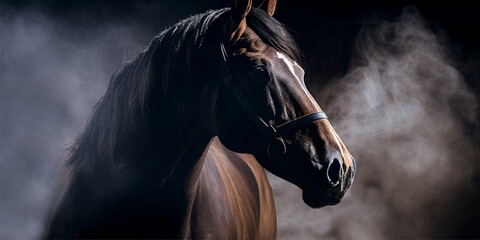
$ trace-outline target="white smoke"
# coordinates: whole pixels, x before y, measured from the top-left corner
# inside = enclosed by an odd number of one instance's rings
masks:
[[[271,177],[276,199],[280,238],[312,239],[360,239],[478,237],[464,234],[479,230],[478,207],[474,207],[478,198],[478,186],[474,186],[474,175],[478,176],[479,148],[473,140],[471,130],[475,122],[478,105],[472,92],[468,89],[460,72],[456,70],[446,51],[435,34],[431,32],[415,8],[407,8],[396,21],[383,23],[375,27],[364,28],[358,37],[356,46],[357,58],[348,74],[327,87],[316,96],[349,150],[356,157],[358,165],[355,182],[343,202],[337,206],[316,210],[308,209],[301,201],[299,190],[275,178]]]
[[[53,194],[58,183],[60,170],[63,166],[63,147],[82,130],[94,104],[105,91],[110,76],[122,65],[125,58],[132,57],[141,47],[146,45],[153,35],[147,36],[142,27],[134,23],[116,24],[107,24],[99,26],[93,26],[90,30],[63,23],[36,11],[9,12],[7,8],[1,21],[1,150],[0,183],[1,187],[0,202],[0,239],[37,239],[43,230],[48,211],[52,206]]]

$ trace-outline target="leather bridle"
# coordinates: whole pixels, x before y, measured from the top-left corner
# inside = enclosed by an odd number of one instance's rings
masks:
[[[256,110],[252,105],[241,89],[233,82],[233,76],[230,72],[228,57],[224,44],[222,42],[221,48],[223,59],[225,63],[225,71],[227,75],[224,79],[224,83],[233,94],[238,102],[260,132],[268,144],[267,151],[268,156],[272,159],[278,158],[286,153],[286,146],[282,137],[287,134],[299,129],[308,124],[320,119],[328,119],[325,113],[322,111],[311,113],[292,120],[277,126],[267,123]]]

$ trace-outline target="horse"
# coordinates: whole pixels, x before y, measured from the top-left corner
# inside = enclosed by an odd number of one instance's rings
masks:
[[[113,75],[105,94],[96,104],[85,128],[72,144],[66,159],[68,177],[65,188],[52,213],[44,235],[48,238],[276,238],[275,204],[265,169],[301,188],[303,201],[312,208],[338,204],[352,184],[355,170],[355,161],[306,87],[298,49],[291,35],[282,24],[272,17],[277,1],[268,1],[254,8],[251,0],[236,0],[231,7],[210,11],[187,18],[158,34],[146,48]]]

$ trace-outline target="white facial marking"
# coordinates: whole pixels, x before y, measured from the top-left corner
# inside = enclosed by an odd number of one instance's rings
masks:
[[[305,84],[304,83],[303,79],[304,75],[305,72],[304,72],[303,68],[290,58],[284,54],[276,50],[276,54],[277,58],[281,59],[288,67],[292,75],[293,75],[300,85],[302,89],[308,97],[314,104],[319,110],[321,110],[320,109],[317,103],[311,95],[307,89]]]
[[[288,67],[290,71],[295,77],[295,79],[301,83],[303,82],[302,80],[304,72],[302,68],[294,61],[292,60],[284,54],[280,52],[277,51],[277,57],[283,60]]]

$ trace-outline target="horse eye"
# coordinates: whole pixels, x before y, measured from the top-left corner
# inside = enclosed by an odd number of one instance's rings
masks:
[[[257,82],[259,83],[263,83],[269,81],[270,79],[270,77],[267,69],[262,65],[258,65],[260,66],[255,66],[251,74],[253,79]]]

